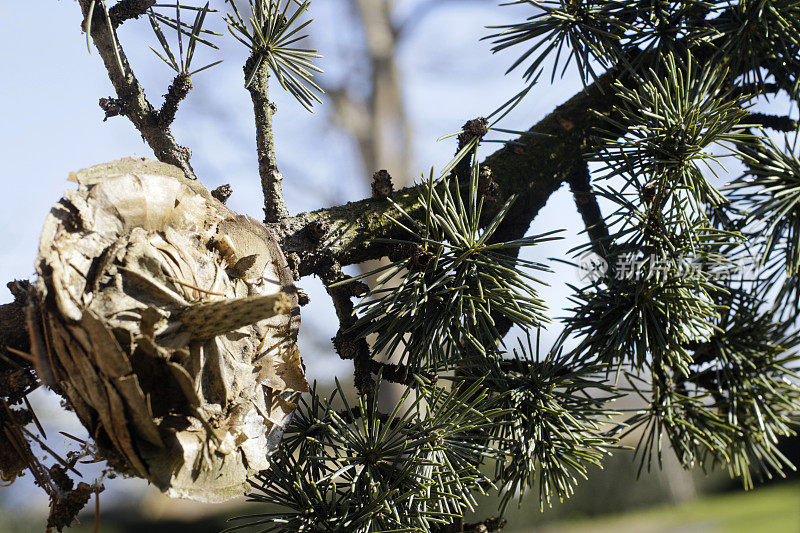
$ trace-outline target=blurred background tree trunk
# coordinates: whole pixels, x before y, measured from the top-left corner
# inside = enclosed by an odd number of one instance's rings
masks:
[[[368,73],[369,86],[361,89],[358,93],[344,83],[334,86],[323,86],[333,105],[332,119],[335,125],[350,135],[357,143],[364,171],[363,175],[368,178],[375,172],[382,169],[389,171],[398,187],[405,186],[411,173],[413,156],[410,140],[411,134],[403,93],[402,77],[397,60],[397,54],[402,36],[401,31],[393,25],[394,0],[344,0],[347,9],[355,14],[360,23],[364,42],[352,50],[351,55]]]

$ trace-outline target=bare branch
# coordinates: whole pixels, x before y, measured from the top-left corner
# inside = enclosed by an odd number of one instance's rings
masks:
[[[792,132],[797,131],[800,126],[797,120],[787,116],[780,116],[761,113],[752,113],[747,117],[747,122],[778,131],[785,132]]]
[[[609,241],[609,232],[595,195],[591,187],[591,178],[588,166],[585,161],[581,161],[567,180],[574,198],[577,209],[582,218],[594,252],[604,258],[607,256],[607,248]]]
[[[276,107],[268,100],[268,80],[269,76],[268,63],[264,61],[257,61],[254,54],[247,62],[244,68],[246,79],[250,79],[251,70],[254,66],[257,70],[248,88],[253,103],[255,119],[257,150],[259,166],[259,171],[264,199],[265,222],[278,222],[288,217],[288,212],[285,206],[282,190],[282,176],[278,170],[275,152],[273,129],[273,117]]]
[[[191,153],[189,149],[179,145],[169,129],[160,124],[158,111],[149,102],[141,85],[134,74],[116,35],[116,31],[109,26],[103,6],[99,2],[94,7],[91,25],[91,37],[103,61],[111,81],[116,91],[118,100],[122,103],[120,112],[129,118],[160,161],[174,165],[180,168],[188,178],[197,179],[189,162]],[[86,28],[92,0],[78,0],[84,16],[84,28]]]

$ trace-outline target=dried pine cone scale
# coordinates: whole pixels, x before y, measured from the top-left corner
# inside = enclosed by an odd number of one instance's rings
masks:
[[[242,493],[248,476],[269,466],[268,456],[277,446],[300,393],[308,390],[296,344],[299,315],[297,296],[286,260],[268,229],[256,220],[233,213],[197,182],[185,179],[177,168],[151,160],[127,159],[90,168],[73,175],[79,189],[68,191],[46,218],[36,267],[39,275],[35,307],[42,324],[33,343],[39,375],[67,398],[103,454],[118,471],[146,478],[171,496],[218,502]]]

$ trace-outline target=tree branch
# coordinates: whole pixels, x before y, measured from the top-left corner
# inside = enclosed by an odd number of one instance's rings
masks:
[[[164,96],[164,102],[158,114],[159,125],[163,128],[168,128],[174,121],[180,102],[184,100],[192,88],[192,82],[188,75],[180,72],[173,80],[167,92]]]
[[[435,382],[438,380],[438,375],[432,372],[416,370],[403,364],[386,363],[373,360],[369,360],[369,368],[371,373],[377,375],[379,372],[384,381],[412,386],[416,383],[414,373],[428,381]]]
[[[103,61],[119,101],[123,103],[121,107],[122,113],[129,118],[160,161],[174,165],[180,168],[188,178],[197,179],[189,162],[191,154],[190,150],[179,145],[168,127],[164,127],[160,124],[158,111],[149,102],[141,85],[132,70],[114,29],[110,28],[102,4],[97,2],[94,8],[91,24],[91,37]],[[89,12],[93,0],[78,0],[84,16],[84,29],[87,25]]]
[[[798,130],[798,121],[787,116],[780,116],[761,113],[751,113],[747,118],[747,122],[777,131],[786,132],[793,132]]]
[[[278,170],[275,152],[273,129],[273,117],[276,107],[268,100],[268,83],[269,73],[267,61],[256,62],[258,56],[252,55],[244,66],[245,79],[249,79],[255,63],[257,70],[248,88],[253,104],[255,118],[257,150],[259,166],[259,170],[264,198],[265,222],[278,222],[288,217],[288,212],[285,206],[282,190],[282,176]]]
[[[338,263],[332,262],[318,272],[333,302],[337,317],[341,323],[336,335],[332,340],[336,351],[342,359],[353,359],[354,371],[354,384],[359,393],[372,399],[375,391],[375,384],[372,378],[371,355],[367,342],[363,337],[359,337],[348,331],[355,323],[357,319],[354,306],[351,299],[358,285],[354,284],[346,284],[333,287],[331,285],[349,278],[342,271]]]
[[[531,222],[548,199],[583,162],[582,157],[588,146],[593,129],[601,124],[602,116],[611,113],[614,100],[613,91],[600,89],[607,87],[616,74],[612,72],[603,76],[596,82],[577,94],[531,128],[531,132],[546,134],[550,137],[524,135],[486,158],[483,164],[491,169],[493,179],[498,185],[498,201],[484,208],[484,223],[488,223],[511,194],[517,194],[517,200],[495,233],[497,240],[511,240],[523,237]],[[297,269],[300,276],[319,273],[333,262],[343,265],[355,264],[389,255],[392,245],[378,240],[405,237],[404,231],[390,219],[402,217],[399,211],[389,200],[372,198],[294,216],[270,225],[286,254],[298,254]],[[401,208],[413,216],[421,215],[423,202],[417,186],[400,189],[391,198]],[[329,230],[321,240],[313,239],[305,229],[312,224],[322,224]]]
[[[586,151],[593,128],[601,123],[602,116],[611,112],[614,99],[612,91],[601,91],[616,75],[612,73],[600,78],[597,82],[578,93],[533,127],[529,131],[551,135],[547,137],[524,135],[488,157],[483,164],[491,168],[494,181],[498,184],[498,201],[485,207],[484,214],[486,224],[511,193],[518,193],[518,199],[495,234],[497,240],[511,240],[524,236],[531,222],[548,199],[583,163],[581,156]],[[354,264],[388,255],[394,245],[378,242],[379,239],[407,237],[388,215],[396,219],[401,216],[395,204],[384,198],[363,200],[299,215],[268,224],[281,242],[282,249],[287,256],[293,257],[298,275],[319,274],[327,286],[341,278],[341,265]],[[345,286],[328,289],[342,325],[337,341],[346,346],[350,343],[343,332],[352,324],[352,302]],[[393,201],[411,215],[422,215],[423,200],[417,187],[408,187],[394,192]],[[368,381],[371,372],[368,346],[350,345],[351,358],[360,360],[357,369],[360,381]],[[13,318],[14,304],[0,307],[0,324],[9,324],[8,331],[0,331],[0,344],[10,344],[10,339],[25,328],[15,328]],[[313,227],[325,231],[308,231]]]
[[[591,178],[588,166],[585,161],[581,162],[567,180],[574,197],[576,207],[582,218],[594,252],[603,258],[607,257],[607,248],[609,241],[609,232],[595,195],[591,187]]]

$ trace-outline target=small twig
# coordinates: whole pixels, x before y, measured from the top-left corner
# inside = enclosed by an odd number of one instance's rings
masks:
[[[23,396],[23,400],[28,410],[31,414],[34,422],[38,430],[42,435],[43,439],[47,439],[46,433],[36,414],[29,401],[26,394],[26,396]]]
[[[86,441],[61,430],[59,433],[66,437],[67,437],[78,442],[83,445],[85,445]]]
[[[45,469],[33,453],[27,440],[21,433],[24,428],[13,422],[14,418],[12,413],[7,403],[4,399],[0,398],[0,408],[2,416],[0,416],[0,427],[5,434],[6,440],[29,469],[37,482],[48,494],[53,494],[54,489],[50,478]],[[9,423],[2,423],[3,419],[9,420]]]
[[[118,98],[121,102],[120,109],[131,121],[160,161],[179,167],[189,179],[197,179],[189,162],[191,152],[177,143],[169,128],[160,126],[159,113],[148,100],[143,88],[134,74],[113,28],[113,22],[110,26],[106,21],[110,14],[105,11],[102,3],[89,0],[78,0],[84,17],[84,28],[91,27],[90,36],[102,59]],[[90,10],[93,5],[92,19],[89,25]]]
[[[354,367],[354,383],[360,394],[373,398],[375,390],[375,383],[372,378],[371,361],[371,356],[368,344],[364,338],[357,337],[348,331],[356,321],[354,306],[351,300],[352,288],[347,284],[331,287],[331,285],[346,278],[339,265],[334,263],[321,273],[321,277],[332,300],[340,325],[339,330],[333,340],[335,348],[342,359],[352,359]]]
[[[609,232],[595,195],[591,188],[589,166],[584,162],[576,166],[574,170],[567,178],[578,211],[581,215],[594,252],[604,258],[607,256],[607,248],[609,241]]]
[[[21,434],[18,428],[12,428],[6,425],[3,429],[6,435],[7,442],[11,444],[18,456],[21,457],[34,477],[36,482],[49,494],[53,493],[53,487],[51,481],[44,468],[32,452],[27,441]]]
[[[100,494],[104,488],[102,484],[96,483],[94,487],[95,497],[95,506],[94,529],[94,533],[99,533],[100,529],[100,509],[101,511],[100,502]]]
[[[276,108],[268,99],[268,80],[269,76],[268,65],[266,61],[258,61],[256,55],[251,55],[244,67],[245,79],[253,79],[248,88],[253,104],[255,118],[257,150],[259,165],[259,170],[264,198],[265,222],[279,222],[289,216],[284,201],[282,190],[282,176],[278,169],[275,152],[273,129],[273,116]],[[257,69],[255,73],[251,72],[253,68]]]
[[[4,346],[5,350],[26,360],[32,363],[35,363],[35,358],[30,354],[16,349],[9,346]]]
[[[76,474],[79,477],[84,477],[79,472],[64,459],[55,452],[50,448],[39,438],[34,434],[25,428],[21,427],[21,431],[38,443],[41,448],[48,453],[57,461],[69,470]]]
[[[372,374],[376,374],[381,373],[381,377],[385,380],[390,382],[412,386],[417,383],[412,376],[416,374],[428,381],[436,382],[438,376],[434,373],[412,369],[406,365],[400,364],[385,363],[373,360],[369,360],[369,368]]]
[[[168,128],[174,121],[180,102],[185,99],[192,88],[192,82],[188,75],[181,73],[176,76],[168,89],[168,91],[164,96],[164,102],[158,114],[159,125],[163,128]]]

